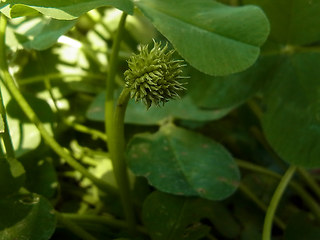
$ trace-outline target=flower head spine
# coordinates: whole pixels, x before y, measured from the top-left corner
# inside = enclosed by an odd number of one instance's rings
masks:
[[[182,70],[181,68],[185,66],[181,64],[184,60],[172,60],[172,57],[174,50],[167,51],[168,47],[167,43],[162,49],[161,44],[154,41],[154,46],[149,52],[148,45],[142,46],[139,54],[136,54],[129,58],[128,63],[129,69],[124,73],[125,77],[125,86],[130,89],[131,97],[138,101],[142,100],[149,109],[152,104],[159,106],[161,102],[163,104],[171,99],[177,98],[179,97],[178,92],[185,89],[183,86],[184,84],[179,82],[178,80],[185,77],[181,76]]]

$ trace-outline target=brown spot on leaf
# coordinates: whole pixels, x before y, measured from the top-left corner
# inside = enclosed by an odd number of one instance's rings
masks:
[[[201,194],[206,194],[207,193],[205,189],[203,188],[199,188],[198,187],[197,192]]]

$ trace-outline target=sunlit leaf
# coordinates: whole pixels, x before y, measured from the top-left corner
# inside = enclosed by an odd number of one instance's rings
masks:
[[[5,3],[0,3],[0,9],[11,3],[10,17],[18,17],[32,14],[37,11],[45,15],[56,19],[65,20],[69,20],[74,19],[91,10],[98,7],[107,6],[113,6],[131,14],[133,13],[133,3],[129,0],[45,0],[47,1],[39,0],[6,0]]]
[[[194,67],[203,72],[210,75],[225,75],[245,70],[254,63],[258,56],[260,51],[259,47],[263,44],[267,37],[269,32],[269,26],[267,18],[259,8],[254,6],[232,7],[224,5],[215,1],[207,0],[186,0],[182,1],[162,0],[140,0],[135,3],[151,21],[155,26],[173,45],[184,59]]]

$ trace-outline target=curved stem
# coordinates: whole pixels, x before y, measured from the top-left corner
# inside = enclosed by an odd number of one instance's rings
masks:
[[[116,190],[105,182],[97,178],[93,175],[84,167],[79,163],[54,139],[44,126],[36,114],[20,92],[15,84],[14,80],[8,71],[8,66],[6,61],[5,46],[5,33],[7,18],[1,13],[0,30],[0,64],[1,76],[5,82],[12,96],[16,101],[22,110],[31,122],[36,126],[40,133],[43,138],[46,142],[61,158],[65,159],[68,164],[93,182],[97,187],[106,192],[115,194]]]
[[[283,176],[279,184],[274,193],[267,211],[267,213],[265,217],[264,225],[263,229],[262,240],[271,240],[272,224],[275,213],[276,210],[283,194],[291,179],[296,170],[296,166],[290,166]]]

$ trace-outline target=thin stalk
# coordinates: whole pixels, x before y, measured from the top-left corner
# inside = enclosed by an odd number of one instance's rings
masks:
[[[276,210],[285,190],[294,174],[296,170],[296,166],[290,166],[283,176],[279,184],[274,193],[267,211],[265,218],[262,236],[262,240],[271,240],[272,230],[272,224],[273,220]]]
[[[6,112],[3,101],[1,89],[0,90],[0,118],[1,116],[3,121],[4,127],[4,132],[0,135],[2,135],[3,142],[6,150],[6,155],[8,160],[16,159],[15,158],[15,154],[9,129],[6,114]]]
[[[124,32],[124,28],[127,14],[123,13],[120,20],[117,33],[115,36],[113,44],[112,51],[109,63],[108,74],[106,86],[105,115],[105,124],[106,134],[108,137],[108,143],[107,143],[111,157],[114,173],[119,189],[122,204],[128,227],[129,232],[134,233],[135,231],[135,220],[133,206],[130,195],[130,189],[126,164],[124,158],[124,151],[125,147],[124,138],[124,117],[126,108],[129,98],[129,93],[127,89],[122,92],[118,100],[118,103],[114,111],[114,100],[115,78],[120,47],[122,36]]]
[[[19,85],[24,85],[31,84],[39,82],[42,82],[44,78],[47,78],[51,80],[60,80],[64,78],[75,78],[82,79],[89,78],[93,79],[104,80],[106,76],[94,74],[89,73],[83,74],[72,74],[54,73],[49,73],[45,75],[39,75],[27,78],[21,79],[19,81]]]
[[[75,130],[84,133],[92,135],[92,137],[100,138],[101,140],[106,141],[107,141],[107,137],[106,134],[98,130],[90,128],[84,125],[70,121],[71,120],[65,120],[64,123],[69,126],[73,128]]]
[[[298,167],[298,172],[304,180],[309,186],[317,196],[320,200],[320,188],[318,183],[314,179],[305,169],[299,168]]]
[[[80,215],[81,214],[67,213],[61,213],[63,217],[64,217],[73,221],[77,223],[88,222],[92,223],[101,224],[114,228],[125,229],[128,227],[126,222],[115,218],[110,216],[101,216],[84,214]],[[143,234],[148,234],[146,229],[145,228],[141,226],[137,226],[137,231],[138,231]]]
[[[82,228],[80,227],[72,221],[64,216],[64,215],[57,212],[55,212],[56,215],[58,220],[62,225],[63,226],[69,230],[81,239],[86,240],[97,240],[97,238],[96,238]]]
[[[261,209],[264,211],[266,211],[268,207],[267,206],[267,205],[258,198],[247,186],[242,183],[239,185],[239,189],[249,198]],[[278,226],[280,228],[283,230],[285,229],[285,224],[282,220],[277,217],[275,217],[275,222]]]
[[[64,149],[51,135],[44,126],[36,114],[20,92],[15,84],[14,80],[8,71],[8,66],[6,60],[5,47],[5,33],[7,21],[6,17],[1,13],[0,30],[0,70],[1,76],[5,82],[7,87],[11,94],[30,121],[36,126],[40,133],[43,138],[50,147],[54,151],[62,158],[72,167],[78,171],[84,176],[91,180],[97,187],[106,192],[115,194],[116,190],[105,182],[97,178],[92,174],[72,157],[67,150]]]

